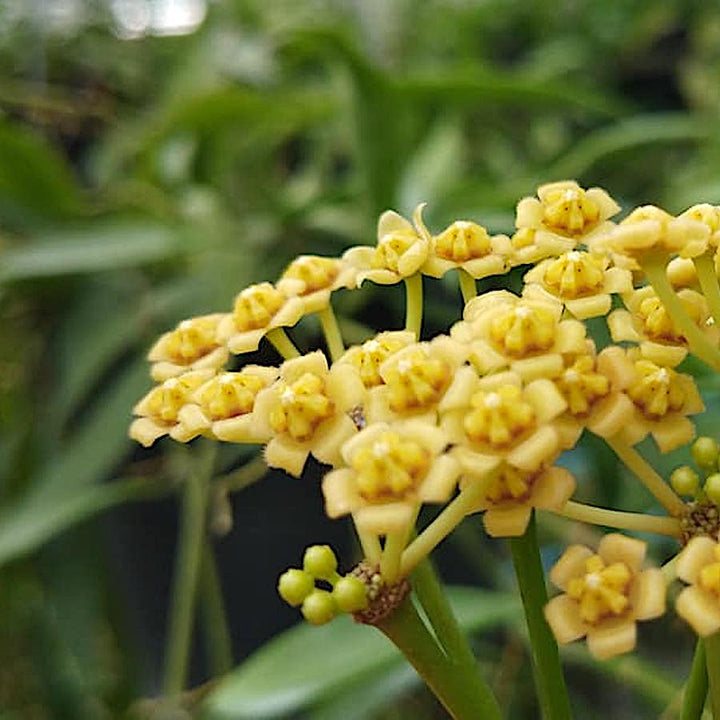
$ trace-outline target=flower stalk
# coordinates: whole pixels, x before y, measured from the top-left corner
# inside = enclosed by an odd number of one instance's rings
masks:
[[[705,647],[703,640],[699,639],[696,644],[691,670],[683,691],[682,708],[679,720],[701,720],[706,701],[708,690],[708,678],[706,666]]]

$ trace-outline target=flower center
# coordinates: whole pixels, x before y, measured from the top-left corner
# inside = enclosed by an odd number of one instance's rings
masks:
[[[371,268],[385,268],[397,272],[400,258],[420,239],[414,231],[408,230],[398,230],[387,234],[380,239],[376,248],[371,264]]]
[[[170,334],[166,343],[166,351],[169,360],[180,365],[187,365],[192,363],[216,349],[219,345],[215,339],[218,317],[198,317],[182,321]]]
[[[548,188],[541,199],[543,206],[543,222],[549,228],[564,235],[573,236],[581,235],[599,219],[599,209],[596,203],[588,198],[584,190],[578,187],[570,187],[562,184],[558,187]]]
[[[556,383],[568,404],[568,409],[571,414],[577,416],[583,416],[588,414],[596,400],[608,394],[610,387],[609,380],[604,376],[595,372],[595,364],[593,358],[587,354],[577,358],[571,367],[567,368]]]
[[[332,258],[313,256],[300,256],[291,263],[282,275],[282,279],[288,279],[301,280],[305,287],[301,295],[306,295],[319,290],[330,288],[340,272],[340,261]]]
[[[285,433],[295,440],[301,442],[310,440],[319,424],[324,420],[332,416],[334,409],[333,401],[325,394],[325,383],[324,379],[312,373],[305,373],[298,380],[291,384],[283,382],[278,383],[277,390],[280,401],[270,413],[269,421],[272,429],[278,433]]]
[[[466,434],[471,441],[488,445],[495,449],[506,448],[527,431],[535,427],[535,412],[532,406],[523,400],[521,388],[509,384],[501,386],[498,390],[491,392],[478,391],[471,397],[471,408],[465,416],[463,423]]]
[[[202,384],[208,378],[189,373],[182,376],[170,379],[153,389],[148,396],[148,416],[160,424],[173,425],[177,422],[179,410],[187,403],[190,394]]]
[[[240,372],[228,372],[212,378],[198,395],[197,399],[205,415],[214,421],[246,414],[252,411],[257,393],[267,385],[266,381],[256,375]]]
[[[508,310],[492,321],[490,328],[490,340],[507,355],[518,358],[549,349],[554,344],[556,325],[555,318],[552,312],[543,308],[533,308],[525,306],[520,306]]]
[[[438,257],[458,263],[488,255],[492,250],[491,240],[485,228],[473,222],[461,221],[456,221],[435,238],[435,252]]]
[[[444,360],[430,356],[424,349],[420,348],[413,353],[406,354],[393,366],[387,371],[385,379],[389,390],[389,406],[395,412],[404,412],[424,409],[438,402],[449,385],[451,378],[451,368]]]
[[[431,462],[430,453],[417,442],[404,439],[396,432],[388,431],[366,447],[361,447],[353,456],[351,464],[357,473],[357,481],[359,492],[364,499],[371,502],[395,499],[400,500],[414,490],[427,473]]]
[[[358,370],[362,381],[367,389],[385,383],[379,372],[379,367],[389,356],[403,348],[407,344],[398,338],[387,337],[379,339],[377,338],[369,340],[349,354],[348,358]]]
[[[233,317],[236,329],[240,332],[260,329],[266,327],[286,302],[286,297],[269,282],[263,282],[249,287],[242,291],[236,298],[233,313]]]
[[[529,497],[532,484],[534,480],[534,475],[509,465],[504,465],[502,470],[490,483],[485,491],[485,495],[488,500],[497,503],[505,501],[516,501],[525,499]]]
[[[627,565],[623,562],[617,562],[607,566],[599,555],[594,555],[586,560],[586,573],[583,577],[571,579],[568,584],[567,595],[579,602],[581,619],[591,624],[595,624],[607,617],[621,615],[630,607],[629,594],[632,575]]]
[[[685,392],[679,382],[679,375],[673,369],[661,367],[648,360],[639,360],[634,363],[638,379],[627,391],[630,398],[646,417],[652,420],[660,419],[670,412],[682,410],[685,399]]]
[[[642,324],[644,331],[648,338],[661,342],[684,343],[685,337],[671,320],[664,306],[657,296],[653,295],[643,299],[639,305],[636,312]],[[702,309],[697,302],[692,302],[692,296],[681,295],[680,299],[686,311],[696,325],[700,326],[702,319]]]
[[[564,254],[548,266],[544,275],[544,283],[555,294],[560,297],[572,299],[597,293],[602,289],[604,278],[604,270],[602,261],[586,252],[572,251]]]

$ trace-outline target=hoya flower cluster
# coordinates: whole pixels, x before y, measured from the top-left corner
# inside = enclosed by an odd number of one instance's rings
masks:
[[[677,600],[677,611],[701,635],[720,629],[720,552],[718,542],[720,487],[716,452],[702,467],[713,466],[702,486],[694,469],[679,468],[668,483],[635,448],[649,436],[663,454],[694,441],[694,416],[705,409],[694,380],[680,365],[690,352],[714,370],[720,370],[719,208],[699,204],[676,217],[652,205],[634,209],[618,222],[619,206],[604,190],[566,181],[545,185],[518,203],[513,235],[492,235],[476,220],[457,220],[435,234],[425,225],[420,205],[409,220],[390,210],[380,217],[376,244],[350,248],[338,258],[299,256],[279,278],[242,289],[228,310],[183,321],[157,341],[149,353],[155,386],[136,406],[130,435],[147,447],[165,434],[182,443],[198,437],[263,446],[266,463],[299,478],[310,455],[328,467],[321,481],[327,515],[352,518],[364,556],[365,572],[351,576],[390,586],[403,580],[467,515],[479,513],[491,537],[520,537],[537,509],[620,530],[647,530],[677,538],[685,546],[676,564],[677,577],[689,584]],[[658,617],[665,612],[668,572],[644,567],[646,544],[629,536],[611,532],[595,550],[576,545],[567,549],[549,575],[560,593],[547,604],[546,617],[560,643],[586,637],[590,651],[602,659],[634,648],[636,622]],[[577,480],[559,461],[586,432],[602,438],[667,513],[655,516],[587,506],[572,500]],[[289,570],[280,580],[280,594],[314,623],[325,622],[341,611],[364,612],[373,595],[359,596],[356,582],[340,578],[330,549],[312,550],[303,570]],[[360,345],[346,347],[332,304],[333,293],[361,291],[364,282],[406,286],[406,322],[403,328],[380,328]],[[422,334],[423,288],[450,274],[455,274],[462,299],[446,333],[430,338]],[[316,315],[326,341],[325,348],[301,353],[291,338],[292,327],[304,316]],[[478,294],[478,281],[512,271],[524,277],[521,294],[498,290]],[[277,366],[261,367],[244,360],[266,341],[279,353]],[[585,322],[605,322],[610,342],[598,347]],[[417,517],[425,504],[438,506],[433,520],[421,527]]]

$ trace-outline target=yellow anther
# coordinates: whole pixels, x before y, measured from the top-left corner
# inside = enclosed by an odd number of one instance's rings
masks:
[[[586,622],[594,624],[610,616],[621,616],[630,608],[629,594],[632,574],[625,562],[617,562],[607,566],[599,555],[594,555],[586,560],[586,572],[584,576],[571,579],[568,584],[567,595],[579,602],[581,618]]]
[[[294,440],[301,442],[309,440],[313,435],[318,425],[324,420],[332,416],[334,409],[333,401],[326,395],[325,382],[323,378],[312,373],[306,373],[297,380],[290,384],[283,382],[278,383],[277,390],[281,401],[270,413],[269,422],[274,432],[287,434]]]
[[[506,354],[513,357],[520,358],[531,354],[535,352],[548,350],[555,342],[556,320],[554,314],[549,310],[543,308],[531,307],[521,305],[510,309],[493,319],[490,328],[490,339]]]
[[[601,260],[585,252],[572,251],[564,254],[548,266],[544,275],[544,282],[552,292],[560,297],[572,299],[594,294],[602,290],[604,279],[604,268]]]
[[[627,391],[628,395],[640,409],[647,418],[655,420],[663,417],[670,412],[681,410],[685,402],[685,391],[680,383],[678,374],[670,368],[661,367],[648,360],[636,360],[635,367],[638,378]]]
[[[401,257],[416,243],[420,241],[420,238],[414,230],[408,229],[398,229],[383,236],[379,240],[371,262],[371,267],[375,269],[385,268],[399,273],[399,262]]]
[[[486,498],[491,501],[497,503],[509,500],[523,500],[529,497],[534,477],[532,474],[509,465],[504,465],[502,470],[491,482],[487,488],[485,494]]]
[[[471,409],[464,418],[464,429],[469,439],[474,442],[490,445],[494,449],[505,448],[510,445],[521,435],[535,427],[535,412],[532,406],[522,399],[521,389],[515,385],[507,384],[492,392],[477,391],[471,398]]]
[[[389,406],[395,412],[412,411],[426,408],[439,401],[450,383],[452,370],[449,364],[441,359],[427,354],[422,348],[418,348],[414,353],[407,354],[385,373],[385,378],[389,391]]]
[[[304,289],[301,295],[305,295],[320,290],[331,288],[340,272],[341,261],[333,258],[314,256],[299,256],[288,266],[282,275],[282,279],[301,280],[304,284]]]
[[[189,365],[200,358],[206,355],[219,346],[215,339],[217,324],[217,316],[206,316],[184,320],[170,333],[165,337],[164,348],[166,359],[179,365]]]
[[[180,409],[187,403],[189,395],[205,381],[207,378],[189,373],[182,376],[172,378],[154,388],[146,397],[146,408],[143,414],[161,424],[173,425],[177,422]]]
[[[267,385],[267,381],[255,375],[237,372],[228,372],[217,376],[209,381],[203,389],[194,397],[207,417],[214,421],[243,415],[252,412],[256,394]]]
[[[577,358],[571,367],[565,370],[556,383],[568,404],[568,410],[572,415],[581,416],[588,414],[596,400],[608,394],[610,390],[610,384],[608,378],[596,372],[593,358],[587,354]]]
[[[541,191],[540,200],[543,207],[543,222],[548,228],[566,235],[573,236],[582,235],[589,226],[597,222],[600,216],[600,210],[597,204],[586,195],[585,191],[574,183],[561,182],[545,186]]]
[[[359,448],[352,458],[352,467],[356,470],[358,490],[364,499],[371,502],[403,499],[407,494],[415,489],[426,474],[431,464],[431,453],[417,442],[401,438],[397,432],[387,431],[370,445]]]
[[[352,350],[348,354],[348,359],[358,370],[362,381],[366,388],[369,388],[383,384],[383,379],[379,372],[379,366],[391,355],[406,346],[407,342],[397,336],[387,336],[375,338],[366,342],[361,346]]]
[[[286,297],[269,282],[265,282],[248,287],[237,296],[234,306],[233,315],[235,326],[239,333],[266,327],[286,302]]]
[[[475,223],[466,221],[456,221],[435,238],[435,252],[438,257],[458,263],[466,262],[471,259],[481,258],[492,252],[492,246],[490,238],[485,228]]]

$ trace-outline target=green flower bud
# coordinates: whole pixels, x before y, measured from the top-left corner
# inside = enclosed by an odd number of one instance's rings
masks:
[[[338,580],[333,589],[332,594],[336,601],[338,607],[342,612],[351,613],[366,609],[368,605],[367,590],[365,584],[357,577],[353,575],[348,575]]]
[[[712,471],[716,469],[719,455],[720,455],[720,447],[715,439],[707,436],[700,436],[693,444],[691,448],[692,455],[697,466],[702,469],[708,471]]]
[[[301,611],[306,620],[312,624],[317,625],[321,625],[326,623],[333,619],[338,613],[338,608],[335,600],[329,591],[316,589],[307,596],[302,604]]]
[[[280,576],[278,583],[278,591],[281,597],[289,604],[293,606],[299,606],[315,588],[314,582],[314,578],[308,573],[298,569],[289,569]]]
[[[670,477],[670,483],[675,492],[682,496],[689,496],[694,497],[698,492],[700,479],[697,472],[688,466],[680,466],[673,471]]]
[[[321,579],[334,582],[337,578],[337,559],[331,548],[327,545],[316,545],[308,548],[305,552],[303,562],[303,566],[305,571],[317,579]]]
[[[704,489],[706,495],[711,501],[717,505],[720,505],[720,473],[714,473],[707,478],[705,482]]]

